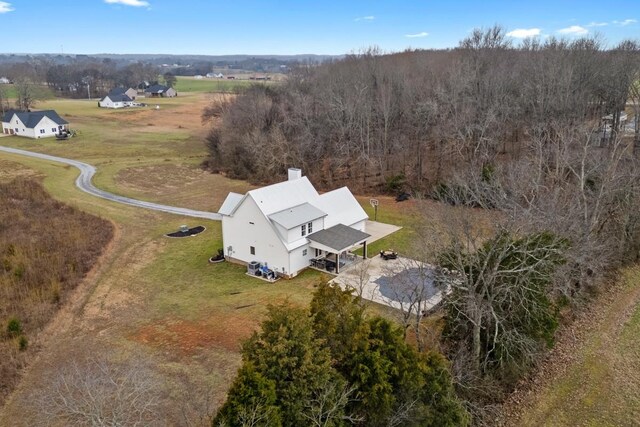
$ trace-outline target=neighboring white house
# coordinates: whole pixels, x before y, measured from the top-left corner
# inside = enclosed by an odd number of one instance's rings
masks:
[[[166,86],[157,84],[159,85],[148,86],[144,91],[146,96],[155,97],[173,97],[177,96],[177,92],[173,88]]]
[[[10,82],[10,80],[8,78],[4,77],[0,77],[0,84],[9,84]]]
[[[106,108],[122,108],[131,106],[133,100],[128,96],[124,94],[114,95],[108,94],[98,102],[99,107]]]
[[[131,87],[127,89],[120,87],[113,89],[103,98],[98,103],[99,107],[106,108],[122,108],[132,106],[135,99],[137,95],[137,91]]]
[[[366,255],[366,242],[370,235],[364,232],[367,215],[346,186],[323,194],[317,192],[307,177],[303,177],[300,169],[290,168],[287,181],[250,191],[244,195],[230,192],[218,212],[222,215],[222,229],[224,252],[228,260],[244,263],[258,261],[285,277],[293,277],[317,259],[333,260],[337,272],[340,266],[338,257],[356,246],[363,245]]]
[[[45,137],[50,137],[68,130],[68,122],[60,117],[54,110],[43,110],[45,111],[27,112],[22,112],[10,111],[4,114],[2,121],[2,130],[4,134],[8,134],[33,138],[37,139]]]

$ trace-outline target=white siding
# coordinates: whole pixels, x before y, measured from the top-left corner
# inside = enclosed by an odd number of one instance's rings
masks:
[[[60,125],[59,125],[47,117],[43,117],[43,119],[34,127],[33,132],[35,138],[39,138],[50,137],[54,136],[59,133],[59,129]],[[39,132],[43,129],[44,133]]]
[[[301,225],[300,225],[288,230],[287,237],[287,242],[291,243],[302,238],[302,234]],[[312,233],[319,231],[323,229],[324,218],[320,218],[312,221]],[[305,227],[306,231],[305,238],[310,234],[308,230],[308,223],[305,223]]]
[[[306,245],[294,250],[290,253],[290,259],[292,276],[296,275],[302,270],[310,266],[310,261],[315,255],[315,250],[309,247],[309,244]],[[306,255],[303,254],[306,249]]]
[[[232,217],[224,216],[222,222],[224,248],[225,254],[233,258],[247,263],[254,260],[265,263],[271,268],[281,273],[290,274],[288,251],[283,245],[276,231],[251,198],[246,198],[236,211]],[[255,255],[250,254],[250,249],[253,245],[255,249]],[[228,252],[228,246],[232,246],[232,253]]]
[[[108,96],[104,98],[104,100],[99,102],[99,106],[103,108],[121,108],[125,107],[125,102],[113,102]],[[129,104],[128,101],[126,104]]]

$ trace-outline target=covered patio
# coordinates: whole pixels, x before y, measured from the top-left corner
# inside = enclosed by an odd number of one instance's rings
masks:
[[[342,224],[338,224],[334,226],[306,236],[310,242],[310,247],[316,251],[316,257],[310,260],[310,267],[336,274],[340,274],[340,269],[356,262],[359,258],[350,251],[362,244],[363,250],[363,259],[367,258],[367,241],[372,235]]]

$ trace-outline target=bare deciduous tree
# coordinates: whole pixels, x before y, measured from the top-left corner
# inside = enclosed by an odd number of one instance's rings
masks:
[[[70,425],[115,426],[136,426],[159,425],[159,391],[161,383],[142,359],[135,358],[121,362],[110,360],[104,355],[73,359],[52,369],[45,387],[36,392],[33,401],[38,413],[37,425],[50,425],[54,422]]]

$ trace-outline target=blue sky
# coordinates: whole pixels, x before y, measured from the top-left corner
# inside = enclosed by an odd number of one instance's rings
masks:
[[[640,38],[640,9],[608,2],[587,0],[468,0],[446,1],[327,0],[321,1],[191,0],[0,0],[0,26],[4,38],[0,48],[1,53],[149,53],[222,55],[231,54],[344,54],[375,45],[386,51],[398,51],[407,48],[440,48],[453,47],[475,27],[487,27],[497,23],[507,28],[515,41],[526,35],[574,37],[599,32],[608,44],[614,44],[625,38]]]

